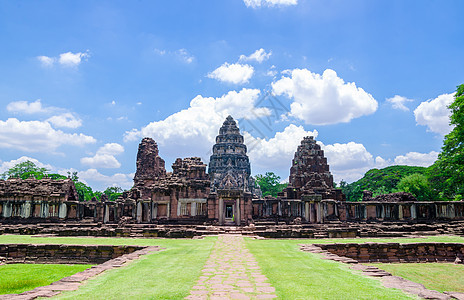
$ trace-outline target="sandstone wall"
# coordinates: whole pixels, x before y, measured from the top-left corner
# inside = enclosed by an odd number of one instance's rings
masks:
[[[315,245],[334,254],[351,258],[363,263],[370,262],[381,262],[385,263],[394,262],[454,262],[457,257],[462,260],[464,257],[464,244],[454,243],[412,243],[408,244],[392,243],[366,243],[364,244],[317,244]]]

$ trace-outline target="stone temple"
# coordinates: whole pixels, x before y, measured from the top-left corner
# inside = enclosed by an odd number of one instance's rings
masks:
[[[313,137],[305,137],[297,148],[290,167],[289,185],[276,197],[262,197],[261,192],[251,176],[251,168],[246,145],[235,120],[229,115],[219,130],[208,166],[198,157],[177,158],[172,165],[172,172],[166,172],[165,161],[160,157],[158,146],[152,138],[143,138],[137,151],[134,185],[115,201],[109,201],[104,197],[100,200],[84,201],[78,197],[73,183],[70,179],[54,181],[48,178],[38,180],[33,178],[24,180],[13,178],[0,181],[0,222],[16,223],[60,222],[90,220],[105,224],[137,223],[154,224],[191,224],[243,226],[258,222],[264,222],[277,224],[326,223],[354,222],[358,223],[391,221],[406,222],[428,222],[432,220],[464,220],[464,202],[419,202],[404,196],[400,202],[391,197],[379,199],[366,196],[364,202],[346,202],[341,190],[334,188],[333,179],[324,152]]]

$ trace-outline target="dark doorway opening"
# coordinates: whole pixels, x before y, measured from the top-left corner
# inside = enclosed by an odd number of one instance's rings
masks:
[[[233,206],[231,205],[226,205],[225,216],[225,218],[230,219],[234,218],[233,217]]]

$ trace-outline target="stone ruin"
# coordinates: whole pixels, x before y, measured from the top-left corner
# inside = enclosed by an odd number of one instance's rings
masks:
[[[137,154],[136,167],[136,173],[134,179],[134,186],[137,187],[142,186],[146,186],[152,184],[156,179],[166,177],[165,162],[159,155],[158,147],[155,141],[151,138],[146,137],[140,142]]]
[[[330,224],[350,224],[335,230],[334,236],[377,236],[391,230],[398,231],[404,230],[419,231],[444,230],[448,232],[462,232],[460,223],[464,218],[464,202],[419,202],[409,194],[397,193],[374,198],[367,192],[362,202],[346,202],[341,190],[333,187],[333,178],[323,151],[313,137],[305,137],[295,152],[290,171],[289,186],[276,197],[262,196],[252,177],[246,145],[235,120],[229,115],[219,130],[209,163],[209,170],[199,157],[178,158],[172,165],[172,172],[166,172],[164,160],[160,157],[157,143],[151,138],[143,138],[138,149],[134,185],[129,191],[125,191],[116,201],[109,201],[104,195],[100,201],[79,201],[73,180],[31,179],[18,179],[0,180],[0,220],[3,224],[14,223],[62,222],[65,226],[59,231],[71,235],[88,234],[118,236],[187,236],[195,234],[185,229],[175,231],[166,227],[155,227],[162,224],[173,226],[191,224],[198,226],[221,225],[245,226],[253,223],[253,231],[257,234],[276,237],[322,237],[323,230],[334,230]],[[5,233],[25,232],[36,233],[51,229],[42,225],[33,228],[3,227]],[[84,224],[94,222],[114,227],[101,232],[90,232]],[[282,228],[263,228],[259,223],[299,226],[297,232],[291,228],[284,232]],[[424,223],[439,221],[448,222],[446,226],[425,227]],[[390,226],[391,222],[410,223],[415,225]],[[371,224],[367,230],[359,229],[367,223]],[[136,225],[150,226],[142,231]],[[70,227],[73,221],[77,222],[77,227]],[[317,229],[306,227],[318,224]]]
[[[313,137],[309,136],[304,138],[295,153],[290,172],[288,188],[286,190],[287,194],[287,198],[299,199],[304,195],[320,195],[321,199],[332,199],[344,202],[345,198],[340,189],[334,188],[333,176],[330,172],[324,152]]]
[[[251,169],[249,159],[246,153],[248,149],[244,143],[244,139],[234,119],[229,114],[219,131],[219,134],[216,138],[216,143],[212,148],[213,153],[210,157],[209,168],[209,173],[211,177],[211,187],[213,191],[220,190],[241,190],[245,192],[253,192],[255,188],[255,184],[251,174]]]

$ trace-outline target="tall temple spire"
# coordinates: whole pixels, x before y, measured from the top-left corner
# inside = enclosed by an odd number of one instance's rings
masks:
[[[246,155],[247,149],[245,144],[244,146],[244,139],[240,132],[235,120],[229,114],[219,131],[219,134],[216,138],[216,143],[213,147],[213,153],[210,158],[209,167],[209,173],[211,177],[213,190],[220,189],[233,189],[246,191],[250,191],[254,188],[250,184],[250,178],[251,170],[248,156]]]

